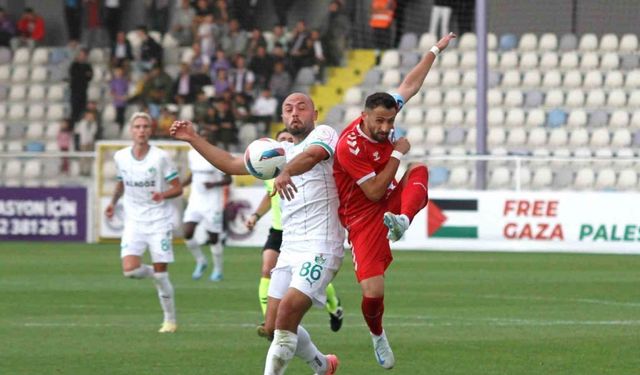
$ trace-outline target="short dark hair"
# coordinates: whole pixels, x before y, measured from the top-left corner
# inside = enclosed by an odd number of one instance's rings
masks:
[[[397,109],[397,105],[396,101],[393,96],[388,93],[384,92],[377,92],[370,95],[366,98],[365,105],[365,109],[371,110],[381,106],[387,109],[393,109],[393,108]]]

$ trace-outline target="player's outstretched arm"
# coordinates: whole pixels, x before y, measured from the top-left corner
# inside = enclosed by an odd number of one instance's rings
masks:
[[[173,138],[190,143],[192,147],[214,166],[228,175],[245,175],[249,174],[241,157],[235,157],[230,153],[209,143],[195,132],[193,125],[190,121],[177,120],[173,123],[170,129],[170,134]]]
[[[456,38],[455,33],[450,33],[441,39],[440,39],[432,49],[423,55],[423,56],[416,66],[408,73],[400,85],[395,91],[402,96],[406,102],[418,92],[422,86],[431,67],[437,55],[445,49],[446,49],[452,39]]]
[[[286,164],[282,171],[274,181],[274,190],[272,194],[278,193],[282,199],[292,200],[295,195],[297,188],[291,179],[292,176],[300,175],[312,169],[317,164],[330,156],[324,147],[316,145],[311,145]]]

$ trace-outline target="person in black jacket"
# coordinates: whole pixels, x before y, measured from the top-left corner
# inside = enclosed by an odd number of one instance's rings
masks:
[[[93,77],[93,69],[87,60],[88,53],[86,49],[80,49],[69,69],[70,99],[71,103],[71,118],[73,125],[80,119],[87,105],[87,91],[89,84]]]
[[[143,70],[150,70],[154,66],[162,65],[163,51],[162,47],[149,35],[148,31],[146,26],[140,26],[137,28],[138,34],[142,41],[140,48],[140,61]]]
[[[132,48],[130,43],[127,39],[124,31],[119,31],[116,35],[115,41],[111,47],[111,61],[112,67],[120,67],[127,68],[133,59],[133,53]]]

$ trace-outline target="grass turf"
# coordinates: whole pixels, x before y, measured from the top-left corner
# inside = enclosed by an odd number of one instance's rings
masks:
[[[398,252],[386,278],[385,327],[397,359],[393,374],[634,374],[640,367],[640,256],[440,252]],[[218,283],[190,279],[193,263],[184,246],[176,246],[176,263],[169,268],[176,292],[179,330],[175,335],[157,333],[162,317],[155,290],[150,280],[129,280],[121,276],[117,245],[30,243],[1,243],[0,248],[0,374],[260,374],[269,342],[256,336],[255,325],[262,320],[257,300],[260,259],[259,250],[230,248],[225,251],[225,281]],[[348,255],[340,273],[334,283],[346,309],[345,324],[339,333],[329,331],[327,313],[314,308],[303,321],[321,351],[338,353],[341,363],[339,374],[365,374],[386,373],[374,360],[369,336],[360,313],[360,294]],[[287,374],[313,373],[300,359],[293,359]]]

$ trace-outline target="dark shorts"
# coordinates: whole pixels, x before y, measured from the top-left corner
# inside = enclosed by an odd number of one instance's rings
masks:
[[[279,254],[281,248],[283,231],[272,228],[270,228],[268,237],[265,244],[263,248],[263,251],[267,249],[276,250]]]

